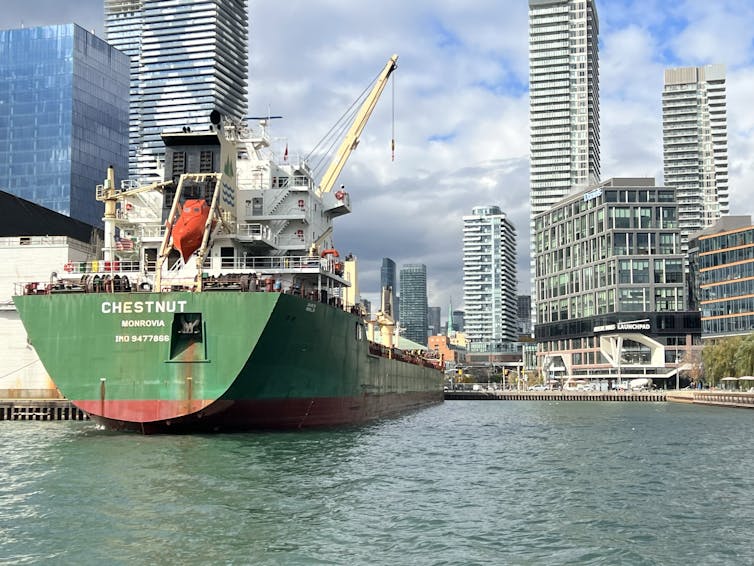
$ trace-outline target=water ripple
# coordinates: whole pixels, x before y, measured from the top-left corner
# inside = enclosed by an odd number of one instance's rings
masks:
[[[209,436],[147,437],[107,433],[88,423],[2,423],[0,433],[0,564],[77,563],[146,564],[363,565],[380,564],[455,565],[593,565],[754,564],[747,526],[754,524],[752,454],[748,447],[754,412],[664,404],[468,402],[459,401],[367,426],[337,430]]]

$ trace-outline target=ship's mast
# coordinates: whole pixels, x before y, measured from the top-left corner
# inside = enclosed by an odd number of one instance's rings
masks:
[[[114,260],[115,240],[115,230],[117,218],[117,205],[118,201],[146,192],[154,190],[160,190],[174,183],[170,181],[157,182],[129,189],[116,189],[115,182],[115,174],[113,166],[109,166],[107,170],[107,177],[103,184],[96,187],[96,200],[104,202],[104,214],[103,218],[104,228],[104,241],[103,258],[106,262]]]

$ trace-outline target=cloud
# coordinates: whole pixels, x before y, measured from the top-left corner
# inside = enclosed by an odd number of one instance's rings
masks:
[[[687,0],[679,3],[674,12],[686,20],[684,28],[669,38],[669,42],[678,58],[686,62],[685,65],[700,65],[721,62],[734,67],[743,64],[751,63],[752,59],[751,49],[754,32],[752,25],[754,18],[754,6],[749,0],[720,0],[713,2],[702,0]]]
[[[97,35],[104,37],[104,9],[102,0],[77,0],[73,2],[62,2],[58,0],[3,0],[0,12],[0,29],[12,29],[45,25],[76,23],[88,30],[94,30]]]

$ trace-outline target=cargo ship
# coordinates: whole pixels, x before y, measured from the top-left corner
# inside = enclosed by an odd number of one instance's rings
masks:
[[[351,211],[350,196],[343,186],[333,191],[337,179],[395,65],[398,56],[392,56],[378,77],[319,184],[306,160],[277,156],[267,132],[269,119],[260,119],[258,128],[212,113],[208,130],[162,133],[165,146],[164,180],[143,184],[124,182],[118,188],[111,168],[96,197],[104,204],[105,244],[100,258],[57,266],[49,281],[21,283],[14,301],[34,349],[61,393],[107,429],[157,433],[182,433],[262,429],[291,429],[360,423],[443,402],[442,362],[425,351],[396,349],[390,289],[383,290],[381,308],[373,319],[358,301],[357,260],[349,253],[344,257],[333,244],[333,219]]]

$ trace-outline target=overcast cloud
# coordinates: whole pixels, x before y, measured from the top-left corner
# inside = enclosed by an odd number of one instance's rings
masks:
[[[380,70],[393,52],[399,55],[394,107],[391,86],[385,92],[340,179],[350,192],[354,213],[336,221],[336,244],[359,257],[361,294],[376,301],[381,257],[392,257],[399,265],[418,262],[427,264],[430,305],[443,307],[443,319],[450,299],[456,307],[462,305],[462,218],[476,205],[498,204],[518,229],[519,294],[529,294],[528,111],[527,0],[384,0],[378,3],[365,0],[250,0],[250,113],[283,115],[270,132],[293,153],[307,154]],[[750,111],[754,85],[754,4],[749,0],[597,0],[600,29],[600,64],[602,176],[652,176],[662,182],[661,95],[664,68],[719,63],[727,64],[728,121],[731,210],[737,214],[752,214],[751,188],[754,177],[754,112]],[[3,0],[0,28],[75,22],[104,36],[102,0]],[[392,162],[390,150],[393,111],[395,115],[396,155]]]

